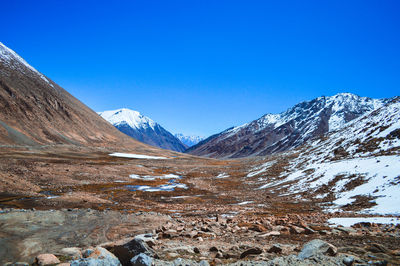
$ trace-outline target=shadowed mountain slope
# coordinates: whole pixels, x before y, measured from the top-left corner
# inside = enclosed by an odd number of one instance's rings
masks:
[[[203,141],[187,150],[187,152],[194,155],[218,158],[232,158],[267,155],[292,149],[301,145],[311,138],[324,135],[325,133],[334,131],[340,129],[350,121],[360,116],[377,109],[385,104],[390,99],[374,99],[363,97],[348,93],[342,93],[329,97],[320,97],[313,100],[300,103],[280,114],[267,114],[260,118],[244,125],[227,130]]]

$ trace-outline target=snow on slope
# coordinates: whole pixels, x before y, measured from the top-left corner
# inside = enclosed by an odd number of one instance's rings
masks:
[[[350,93],[341,93],[336,95],[328,97],[323,96],[310,101],[300,103],[280,114],[267,114],[256,120],[220,133],[218,136],[196,146],[188,152],[194,155],[206,156],[220,158],[229,158],[259,156],[263,156],[293,149],[303,144],[310,139],[342,128],[349,122],[358,117],[373,111],[382,106],[391,99],[373,99],[365,97],[361,97]]]
[[[140,128],[150,128],[155,129],[153,128],[157,125],[154,121],[147,117],[140,114],[139,112],[125,108],[122,108],[122,109],[100,112],[98,114],[115,126],[117,126],[125,124],[133,128],[139,129]]]
[[[400,214],[400,97],[390,103],[370,113],[352,121],[342,129],[331,133],[327,137],[311,141],[306,146],[289,153],[298,156],[290,162],[285,171],[281,173],[280,177],[272,180],[265,176],[261,177],[253,170],[249,173],[250,177],[254,173],[259,176],[259,189],[279,190],[283,187],[287,187],[284,195],[300,196],[301,193],[306,193],[325,202],[331,202],[330,210],[334,211],[349,207],[353,204],[364,204],[363,211],[367,213],[390,214]],[[267,167],[260,166],[261,173],[265,171]]]
[[[366,97],[362,97],[349,93],[341,93],[328,97],[323,96],[313,100],[319,105],[315,113],[306,106],[313,101],[305,102],[298,104],[284,112],[277,114],[266,114],[259,119],[252,122],[257,122],[258,127],[254,127],[253,131],[256,132],[260,131],[272,125],[276,128],[291,121],[295,121],[295,127],[299,127],[296,125],[304,122],[297,118],[306,118],[308,119],[317,118],[323,109],[327,108],[331,108],[332,112],[329,119],[329,132],[342,128],[351,118],[346,117],[346,112],[350,112],[362,114],[373,111],[383,106],[386,100],[378,99],[374,99]],[[230,135],[236,132],[240,129],[250,125],[252,123],[248,123],[234,128],[228,133]]]
[[[45,76],[38,71],[25,61],[25,60],[12,50],[0,42],[0,61],[5,64],[12,68],[20,71],[23,73],[28,74],[24,72],[26,68],[27,68],[36,74],[39,75],[42,80],[46,82],[52,87],[54,87]],[[19,63],[20,64],[21,64],[25,67],[20,67]]]

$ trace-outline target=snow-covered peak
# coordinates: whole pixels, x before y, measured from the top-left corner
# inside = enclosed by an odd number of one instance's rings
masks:
[[[151,119],[143,115],[136,111],[125,108],[120,109],[101,112],[97,113],[101,116],[106,120],[115,126],[126,124],[133,128],[150,128],[154,129],[154,128],[157,124]]]
[[[197,136],[193,135],[187,136],[180,133],[176,133],[178,134],[175,134],[175,138],[176,136],[181,142],[190,147],[195,145],[201,141],[205,139],[205,138],[201,136]]]
[[[27,74],[25,70],[28,69],[38,76],[52,87],[54,87],[44,75],[42,74],[29,64],[21,57],[15,52],[0,42],[0,62],[7,65],[12,68],[20,71],[25,74]]]
[[[358,116],[375,110],[383,106],[388,100],[386,99],[374,99],[366,97],[361,97],[351,93],[339,93],[333,96],[325,96],[319,97],[311,101],[302,102],[283,112],[278,114],[267,114],[252,122],[241,125],[230,130],[229,135],[236,133],[240,129],[248,127],[252,127],[254,131],[259,131],[264,129],[269,126],[273,126],[276,128],[293,120],[300,120],[311,119],[318,116],[323,109],[330,109],[329,124],[329,132],[337,130],[343,127],[348,122]]]

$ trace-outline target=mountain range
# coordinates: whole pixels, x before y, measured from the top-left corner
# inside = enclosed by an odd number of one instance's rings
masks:
[[[137,140],[150,145],[165,149],[181,152],[185,151],[188,146],[181,142],[181,140],[176,137],[157,123],[136,111],[125,108],[116,110],[99,112],[99,115],[113,125],[119,130],[129,136]]]
[[[306,101],[298,104],[284,112],[277,114],[267,114],[258,119],[240,126],[231,128],[210,137],[189,148],[186,152],[194,155],[218,158],[232,158],[267,155],[285,151],[298,147],[303,144],[308,140],[342,128],[349,122],[356,118],[378,109],[392,99],[373,99],[365,97],[361,97],[350,93],[341,93],[336,95],[328,97],[323,96],[310,101]]]

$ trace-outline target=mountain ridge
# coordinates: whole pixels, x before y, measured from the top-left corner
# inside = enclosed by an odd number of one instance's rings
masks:
[[[203,142],[199,145],[187,150],[187,152],[193,155],[203,156],[217,158],[232,158],[267,155],[288,150],[299,146],[303,144],[309,139],[341,128],[348,122],[368,112],[370,112],[380,107],[391,99],[373,99],[366,97],[362,97],[349,93],[340,93],[333,96],[325,96],[319,97],[310,101],[304,101],[278,114],[267,114],[255,120],[237,127],[218,133],[218,137],[209,138],[207,142]]]
[[[4,146],[28,146],[71,145],[77,148],[102,148],[124,150],[128,149],[146,153],[155,153],[156,149],[136,141],[121,133],[98,115],[92,110],[50,79],[34,68],[15,52],[0,42],[0,143]]]

